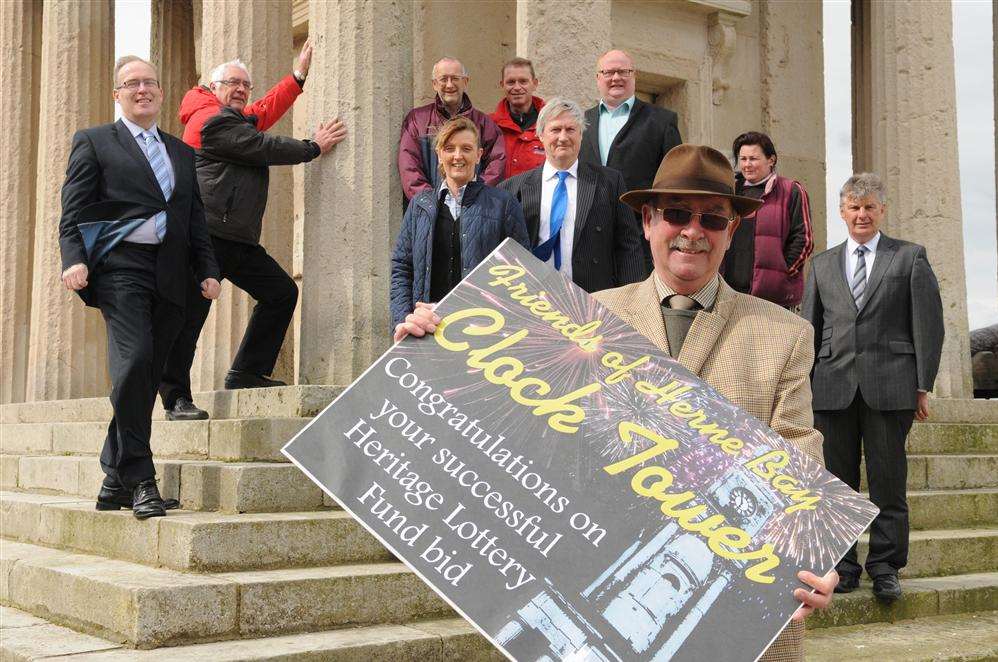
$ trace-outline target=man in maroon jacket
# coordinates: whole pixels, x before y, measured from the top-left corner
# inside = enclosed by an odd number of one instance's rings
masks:
[[[412,109],[403,120],[399,147],[398,166],[405,197],[408,201],[424,190],[438,189],[441,182],[437,159],[432,143],[437,130],[446,121],[458,116],[468,117],[479,127],[483,154],[480,161],[478,176],[488,185],[494,186],[505,178],[505,154],[504,143],[500,130],[489,116],[473,107],[465,91],[469,81],[468,72],[461,62],[453,58],[444,57],[433,66],[432,81],[436,96],[432,103]]]
[[[544,105],[544,99],[533,95],[539,84],[532,62],[528,59],[517,57],[504,64],[499,85],[505,96],[499,102],[491,117],[503,133],[505,144],[506,160],[505,179],[509,178],[543,165],[546,159],[545,149],[536,131],[537,115]]]

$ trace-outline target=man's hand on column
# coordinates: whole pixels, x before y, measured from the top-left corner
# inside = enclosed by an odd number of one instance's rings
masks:
[[[301,52],[299,53],[295,70],[301,74],[303,78],[308,76],[313,50],[311,41],[307,39],[303,45]]]
[[[75,291],[85,288],[88,284],[88,269],[86,265],[82,263],[78,263],[68,268],[62,273],[61,280],[67,289]]]
[[[211,300],[217,299],[220,293],[220,285],[219,281],[213,278],[207,278],[200,283],[203,298]]]
[[[313,141],[320,147],[320,154],[327,154],[335,145],[344,140],[347,134],[347,129],[343,121],[338,118],[325,123],[320,123],[314,135]]]

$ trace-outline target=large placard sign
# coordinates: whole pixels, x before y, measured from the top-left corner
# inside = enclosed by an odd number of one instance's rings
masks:
[[[512,659],[748,661],[761,655],[799,606],[792,594],[799,569],[823,574],[831,569],[874,517],[876,508],[756,419],[738,409],[582,291],[509,240],[477,267],[436,309],[443,320],[432,336],[405,339],[390,349],[283,449],[286,455]]]

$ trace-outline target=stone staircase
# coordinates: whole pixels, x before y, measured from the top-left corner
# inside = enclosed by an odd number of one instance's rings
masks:
[[[102,476],[96,460],[110,410],[105,398],[2,406],[0,468],[0,660],[70,657],[74,660],[475,660],[499,660],[500,654],[283,457],[278,449],[338,393],[330,387],[292,387],[197,394],[196,402],[213,413],[210,422],[154,422],[153,442],[162,494],[180,499],[182,510],[140,523],[127,512],[97,512],[92,502]],[[916,425],[909,439],[912,524],[911,563],[904,576],[905,597],[889,609],[875,603],[867,583],[856,593],[837,597],[832,608],[809,619],[808,659],[998,659],[998,402],[935,401],[933,423]]]

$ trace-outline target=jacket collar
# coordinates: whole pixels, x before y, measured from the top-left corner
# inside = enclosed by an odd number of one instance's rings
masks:
[[[736,306],[738,294],[721,279],[714,307],[711,311],[703,310],[697,311],[696,315],[677,359],[679,363],[694,374],[698,374],[711,354]],[[656,286],[652,275],[642,282],[621,316],[624,320],[649,339],[662,351],[671,354],[665,330]]]
[[[435,218],[440,202],[440,188],[435,191],[431,189],[423,192],[411,200],[410,204],[415,204]],[[467,184],[464,189],[461,206],[466,207],[474,203],[474,202],[485,186],[484,182],[479,179],[475,179]]]
[[[434,107],[437,113],[442,117],[446,119],[450,119],[453,117],[465,115],[474,109],[467,93],[464,93],[463,95],[461,104],[456,114],[452,116],[438,94],[434,96]]]
[[[492,116],[493,121],[502,129],[521,133],[525,131],[534,131],[533,127],[524,131],[513,119],[507,98],[502,98],[498,103],[495,111]],[[544,107],[544,99],[533,95],[532,100],[532,105],[538,112]]]

